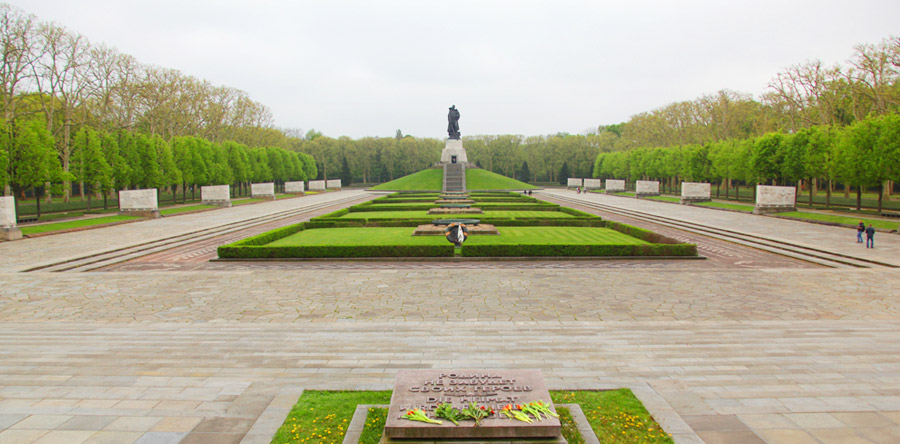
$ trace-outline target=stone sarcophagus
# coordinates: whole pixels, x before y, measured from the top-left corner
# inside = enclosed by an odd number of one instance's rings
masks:
[[[706,202],[711,200],[711,185],[707,183],[683,182],[681,188],[681,193],[680,204],[688,204],[698,202]]]
[[[342,188],[342,183],[341,179],[332,179],[326,181],[326,189],[330,189],[339,190]]]
[[[638,180],[635,184],[635,197],[659,196],[660,192],[660,186],[658,181],[650,181]]]
[[[160,216],[158,205],[157,193],[157,189],[143,189],[141,190],[123,190],[118,192],[119,210],[119,214],[124,215],[137,216],[153,218],[159,218]]]
[[[773,186],[757,185],[756,194],[756,205],[753,212],[755,214],[760,214],[796,211],[796,188],[789,186]]]
[[[324,180],[312,180],[310,181],[309,182],[309,191],[325,191],[326,187],[326,181]]]
[[[290,182],[285,182],[285,193],[290,194],[301,194],[301,195],[305,193],[305,183],[302,181],[292,181]]]
[[[567,188],[573,188],[582,187],[583,185],[583,180],[579,178],[568,178],[567,181]]]
[[[201,186],[201,200],[203,205],[213,205],[225,207],[232,207],[230,193],[230,185],[215,185],[213,186]]]
[[[22,238],[22,234],[20,229],[16,227],[17,223],[15,208],[15,201],[13,196],[0,196],[0,239],[5,240],[16,240]]]
[[[621,180],[607,179],[605,182],[605,193],[610,193],[625,192],[625,180]]]
[[[251,184],[251,198],[258,198],[270,200],[275,200],[275,192],[274,183],[270,182],[268,183],[261,183]]]
[[[584,178],[583,183],[584,189],[590,190],[595,189],[601,189],[602,187],[602,180],[600,179],[590,179]]]

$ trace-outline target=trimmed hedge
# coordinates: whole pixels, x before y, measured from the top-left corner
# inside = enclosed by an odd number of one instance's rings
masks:
[[[393,245],[389,246],[302,246],[277,247],[255,246],[238,246],[232,245],[219,247],[219,258],[239,258],[243,259],[260,258],[349,258],[378,257],[454,257],[455,247],[450,243],[446,245],[416,246]]]
[[[598,256],[602,257],[619,256],[696,256],[696,246],[691,244],[664,245],[531,245],[463,245],[462,249],[462,256],[469,257],[542,257],[554,256],[561,257],[575,257]]]
[[[560,207],[559,211],[568,214],[578,217],[599,218],[599,216],[588,213],[578,210],[566,207]]]

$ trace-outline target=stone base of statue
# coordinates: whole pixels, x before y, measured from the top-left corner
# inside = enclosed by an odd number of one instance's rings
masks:
[[[18,227],[5,227],[0,229],[0,240],[10,241],[22,239],[23,235],[21,231]]]
[[[441,159],[441,163],[467,163],[467,155],[462,143],[461,139],[447,139],[445,143],[445,147],[442,152]]]

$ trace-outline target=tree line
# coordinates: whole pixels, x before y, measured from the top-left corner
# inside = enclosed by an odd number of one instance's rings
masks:
[[[267,107],[250,99],[244,91],[211,83],[168,68],[144,64],[103,44],[94,44],[82,35],[6,4],[0,4],[0,118],[3,131],[0,148],[4,193],[43,185],[47,194],[61,194],[68,202],[72,181],[82,182],[99,190],[107,187],[105,176],[114,177],[112,187],[146,186],[201,185],[209,174],[219,183],[243,183],[249,180],[284,180],[290,176],[280,170],[292,170],[297,180],[313,171],[309,169],[301,176],[295,165],[305,157],[267,148],[260,151],[249,147],[291,147],[290,138],[272,125],[272,115]],[[270,176],[260,167],[256,176],[244,173],[239,160],[224,169],[223,152],[236,151],[249,165],[258,164],[272,152],[290,162],[281,167],[269,163]],[[171,167],[185,145],[199,152],[189,156],[202,165]],[[132,152],[142,152],[141,163],[126,157]],[[88,159],[103,159],[113,171],[106,173],[101,161]],[[117,161],[114,153],[119,151],[126,162]],[[45,161],[52,158],[58,163],[58,168]]]

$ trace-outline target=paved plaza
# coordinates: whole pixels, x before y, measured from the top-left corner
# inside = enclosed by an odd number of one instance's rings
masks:
[[[637,268],[508,266],[479,263],[444,268],[403,263],[319,265],[296,262],[280,268],[249,268],[227,263],[191,271],[22,272],[37,266],[344,197],[365,197],[367,192],[349,190],[0,244],[0,443],[267,443],[303,389],[389,389],[399,368],[541,368],[551,389],[632,387],[666,417],[663,425],[682,443],[898,443],[900,432],[900,270],[888,267],[867,268],[788,267],[775,260],[772,268],[711,267],[706,260],[685,261],[676,268],[660,265]],[[855,230],[759,216],[592,194],[577,198],[812,247],[900,266],[900,235],[878,233],[874,251],[855,244]],[[573,191],[550,190],[537,195],[577,197]]]

